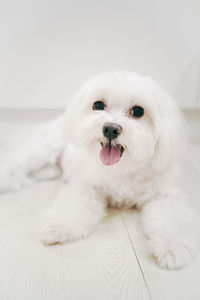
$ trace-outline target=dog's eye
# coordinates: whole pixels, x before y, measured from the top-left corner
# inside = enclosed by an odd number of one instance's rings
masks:
[[[97,101],[93,103],[93,108],[92,106],[93,110],[104,110],[105,106],[105,104],[101,101]]]
[[[144,111],[143,107],[139,106],[134,106],[131,110],[131,115],[134,117],[139,118],[143,116],[144,115]]]

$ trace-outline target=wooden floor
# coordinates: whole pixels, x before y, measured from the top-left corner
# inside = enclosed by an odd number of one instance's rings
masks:
[[[107,217],[94,234],[87,239],[62,245],[50,246],[43,246],[39,240],[39,216],[53,200],[63,183],[59,181],[53,181],[39,183],[33,187],[24,190],[18,193],[0,194],[0,300],[105,300],[138,300],[143,299],[166,300],[200,300],[200,256],[196,257],[190,265],[181,270],[169,271],[160,269],[152,258],[146,253],[145,238],[139,226],[139,212],[132,210],[110,210]],[[184,167],[184,185],[191,195],[191,200],[200,212],[199,186],[200,180],[200,146],[194,145],[189,147],[189,154]],[[10,134],[24,128],[24,123],[18,123],[18,127],[4,122],[0,129],[0,146],[5,146],[3,142]],[[26,131],[34,124],[26,125]]]

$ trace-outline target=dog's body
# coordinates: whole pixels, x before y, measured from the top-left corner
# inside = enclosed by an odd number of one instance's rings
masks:
[[[58,164],[63,171],[63,177],[67,182],[65,187],[60,193],[54,203],[45,214],[43,218],[42,241],[48,244],[60,243],[88,236],[94,230],[105,215],[105,207],[109,205],[115,207],[138,207],[142,208],[141,217],[141,223],[148,240],[148,245],[151,254],[158,258],[159,266],[171,268],[179,268],[187,263],[197,247],[196,226],[192,211],[188,206],[184,192],[177,188],[176,182],[178,158],[184,145],[184,128],[182,116],[175,103],[166,92],[150,79],[130,72],[108,73],[102,74],[87,82],[74,97],[64,116],[48,124],[42,129],[2,168],[1,185],[2,190],[20,187],[29,183],[30,177],[41,179],[55,177],[59,172]]]

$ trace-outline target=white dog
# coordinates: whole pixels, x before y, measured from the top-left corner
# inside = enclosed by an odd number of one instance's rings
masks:
[[[177,106],[171,97],[157,84],[149,78],[130,72],[121,72],[117,73],[104,73],[88,81],[77,93],[63,116],[40,129],[29,141],[18,150],[14,157],[10,157],[1,169],[1,190],[16,189],[28,184],[36,178],[51,178],[57,175],[61,166],[67,183],[43,218],[42,239],[45,244],[61,243],[86,237],[94,230],[105,215],[105,207],[108,205],[116,207],[131,207],[136,206],[141,208],[141,223],[148,240],[148,249],[158,260],[159,265],[170,269],[179,268],[188,262],[197,247],[196,227],[192,212],[188,206],[185,194],[176,186],[177,162],[184,147],[184,124],[182,116]]]

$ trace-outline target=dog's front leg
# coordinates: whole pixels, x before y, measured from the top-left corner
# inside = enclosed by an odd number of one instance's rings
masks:
[[[142,226],[148,239],[148,247],[150,254],[154,256],[158,261],[160,267],[171,269],[176,269],[182,267],[189,262],[193,254],[197,248],[197,235],[198,237],[195,215],[189,207],[185,198],[185,194],[177,190],[167,194],[159,195],[154,199],[143,206],[142,215]]]
[[[82,184],[73,182],[66,185],[55,200],[55,202],[42,217],[42,229],[41,238],[44,243],[47,244],[63,243],[67,241],[70,241],[87,237],[91,232],[95,230],[99,222],[101,221],[105,214],[104,209],[104,203],[99,200],[95,191],[89,186]]]

